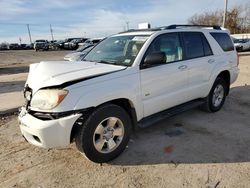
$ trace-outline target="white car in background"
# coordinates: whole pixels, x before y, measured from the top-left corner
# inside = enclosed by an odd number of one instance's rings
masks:
[[[234,45],[237,51],[245,51],[250,50],[250,39],[246,38],[247,39],[238,39],[234,38],[233,41],[234,41]]]

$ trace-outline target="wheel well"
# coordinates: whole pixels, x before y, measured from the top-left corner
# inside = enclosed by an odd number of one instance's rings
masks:
[[[224,79],[226,83],[227,87],[227,94],[226,92],[227,96],[229,94],[230,84],[230,75],[229,71],[224,71],[222,72],[217,76]]]
[[[134,130],[137,129],[137,118],[135,109],[132,103],[132,101],[131,103],[128,99],[122,98],[118,99],[116,99],[108,102],[106,103],[110,103],[115,104],[121,107],[127,112],[131,119],[132,125],[132,126]]]
[[[85,111],[85,115],[80,117],[74,124],[71,131],[70,142],[72,142],[73,141],[76,134],[79,130],[79,129],[82,125],[82,122],[85,121],[88,116],[92,113],[94,109],[100,107],[98,106],[104,105],[108,103],[114,104],[119,106],[121,107],[127,112],[131,119],[133,129],[136,130],[138,126],[137,125],[137,118],[135,109],[133,105],[128,99],[120,98],[121,99],[117,99],[109,101],[97,106],[97,107],[90,108],[90,110],[86,112]]]

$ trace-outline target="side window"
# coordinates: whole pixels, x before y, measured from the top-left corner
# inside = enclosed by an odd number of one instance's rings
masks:
[[[189,59],[201,57],[205,55],[203,48],[203,44],[200,32],[183,32],[183,36],[184,46],[186,54],[186,58]]]
[[[203,34],[201,34],[203,46],[204,50],[205,56],[213,55],[213,53],[209,44],[206,38]]]
[[[234,50],[234,46],[231,39],[227,33],[219,33],[214,32],[210,33],[212,36],[217,42],[225,52],[228,51],[232,51]]]
[[[171,33],[167,34],[161,35],[154,40],[150,46],[147,52],[147,54],[159,52],[164,52],[166,56],[166,63],[169,63],[181,60],[183,59],[182,49],[180,43],[180,41],[178,33]]]

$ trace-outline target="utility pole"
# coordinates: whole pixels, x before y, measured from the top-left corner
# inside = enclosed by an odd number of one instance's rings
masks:
[[[223,23],[223,27],[225,27],[227,16],[227,10],[228,4],[228,0],[224,0],[225,4],[224,5],[224,10]]]
[[[29,24],[27,24],[28,34],[29,34],[30,44],[32,44],[31,34],[30,31]]]
[[[52,40],[53,41],[54,41],[53,30],[51,24],[50,25],[50,29]]]
[[[126,21],[127,30],[129,30],[129,21]]]

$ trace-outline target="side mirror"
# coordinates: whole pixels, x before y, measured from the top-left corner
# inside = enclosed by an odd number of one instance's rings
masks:
[[[166,62],[166,57],[164,52],[155,52],[157,53],[152,53],[147,55],[144,60],[143,66],[146,67],[148,67],[161,64],[165,64]]]

